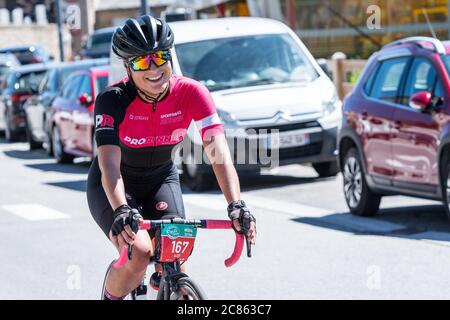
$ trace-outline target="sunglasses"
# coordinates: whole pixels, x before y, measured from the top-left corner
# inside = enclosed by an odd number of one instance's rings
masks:
[[[151,54],[143,56],[140,56],[130,60],[129,63],[131,70],[136,71],[145,71],[150,69],[151,65],[151,61],[153,61],[156,66],[160,67],[166,63],[170,60],[171,60],[171,55],[170,50],[160,50],[162,51],[157,51]]]

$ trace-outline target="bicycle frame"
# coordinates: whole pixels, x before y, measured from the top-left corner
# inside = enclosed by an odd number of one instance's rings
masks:
[[[189,276],[181,272],[181,265],[179,261],[169,262],[162,262],[156,261],[156,263],[160,263],[163,269],[157,300],[169,300],[171,293],[177,291],[177,283],[178,279]],[[232,222],[229,220],[187,220],[179,218],[172,218],[174,219],[160,220],[145,220],[139,227],[140,230],[149,230],[153,228],[159,228],[163,225],[170,224],[181,224],[192,225],[198,228],[213,229],[233,229]],[[244,234],[235,232],[236,240],[234,250],[231,256],[225,260],[225,267],[231,267],[239,260],[242,253],[244,241]],[[113,265],[114,268],[121,268],[125,265],[127,261],[132,259],[131,252],[131,245],[122,247],[120,256]],[[246,240],[248,257],[251,257],[251,246]]]

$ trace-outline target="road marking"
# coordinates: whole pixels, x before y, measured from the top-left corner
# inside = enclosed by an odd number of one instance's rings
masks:
[[[24,219],[31,221],[54,220],[63,219],[67,219],[71,217],[64,213],[58,211],[39,204],[16,204],[14,205],[3,205],[1,208],[18,216]]]

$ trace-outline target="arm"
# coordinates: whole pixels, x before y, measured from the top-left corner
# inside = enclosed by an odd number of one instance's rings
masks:
[[[232,202],[240,199],[240,185],[238,176],[230,155],[229,148],[224,134],[219,134],[203,140],[203,145],[212,166],[219,185],[229,205]],[[255,245],[256,239],[256,226],[254,222],[251,222],[249,231],[247,235],[251,243]],[[241,228],[238,221],[234,221],[235,230],[240,230]]]
[[[240,199],[240,188],[239,179],[230,155],[229,148],[225,137],[222,133],[221,135],[213,136],[209,139],[205,139],[203,142],[204,147],[208,157],[212,165],[214,173],[216,177],[221,190],[226,198],[227,204]]]
[[[99,165],[102,175],[102,185],[111,206],[114,210],[122,205],[127,204],[124,185],[121,175],[120,168],[121,154],[120,147],[112,145],[103,145],[98,148],[98,157]]]

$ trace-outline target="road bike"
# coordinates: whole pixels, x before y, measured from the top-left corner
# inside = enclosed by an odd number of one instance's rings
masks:
[[[140,230],[156,229],[156,246],[155,255],[149,260],[149,264],[158,263],[162,265],[162,273],[156,300],[202,300],[206,299],[206,295],[197,283],[190,278],[187,274],[181,271],[181,265],[188,260],[193,250],[198,228],[211,229],[233,229],[231,220],[188,220],[180,218],[172,218],[174,219],[154,220],[145,220],[139,227]],[[235,231],[236,239],[233,253],[229,258],[225,260],[225,266],[230,267],[237,263],[242,253],[244,242],[247,244],[247,256],[251,258],[251,245],[246,236],[249,227],[244,225],[242,234]],[[129,245],[122,248],[119,258],[113,263],[112,267],[117,268],[122,268],[128,261],[132,259],[132,246]],[[130,295],[132,299],[136,299],[137,293],[137,288]]]

